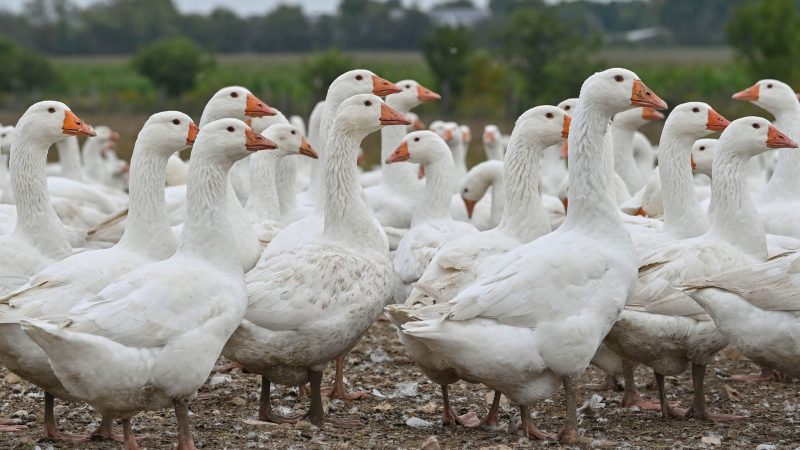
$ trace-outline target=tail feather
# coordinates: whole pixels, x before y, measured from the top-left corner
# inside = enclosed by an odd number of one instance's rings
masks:
[[[114,225],[123,219],[126,218],[130,209],[126,208],[106,218],[101,222],[88,230],[86,234],[87,238],[91,237],[100,232]]]

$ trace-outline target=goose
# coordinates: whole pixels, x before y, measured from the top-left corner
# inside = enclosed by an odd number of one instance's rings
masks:
[[[470,224],[453,220],[449,211],[451,201],[452,179],[454,168],[453,158],[447,145],[442,138],[432,131],[424,130],[408,134],[401,144],[386,160],[387,164],[407,161],[425,166],[425,192],[418,199],[409,230],[400,241],[394,255],[394,269],[400,279],[394,299],[398,303],[404,301],[410,293],[412,284],[418,280],[431,260],[438,247],[457,237],[476,234],[477,230]]]
[[[791,377],[800,377],[800,333],[800,326],[798,295],[798,253],[786,253],[767,261],[749,266],[738,268],[708,277],[688,281],[679,287],[704,309],[713,320],[717,328],[732,345],[763,368],[776,370]],[[772,375],[763,372],[759,375],[739,376],[740,380],[758,381],[773,379]]]
[[[207,378],[226,341],[244,317],[247,301],[241,262],[235,248],[227,216],[227,174],[233,163],[255,151],[275,148],[276,144],[259,135],[238,119],[221,119],[206,124],[198,133],[190,166],[187,200],[187,219],[178,249],[171,258],[142,266],[114,280],[95,296],[76,306],[65,316],[50,318],[53,322],[31,319],[21,321],[23,331],[45,351],[55,374],[68,392],[78,399],[86,402],[104,415],[122,419],[125,444],[128,449],[139,448],[132,435],[130,419],[140,411],[173,407],[177,418],[179,449],[194,449],[189,423],[188,405]]]
[[[652,121],[665,119],[663,114],[651,108],[638,108],[620,113],[613,118],[612,126],[615,170],[625,183],[629,191],[633,193],[639,191],[645,183],[634,156],[633,147],[634,135],[638,128]]]
[[[131,173],[131,197],[129,223],[119,243],[110,249],[90,251],[75,254],[51,265],[31,278],[29,282],[0,300],[0,361],[17,375],[42,387],[45,392],[45,436],[49,438],[82,439],[86,437],[66,434],[58,431],[53,410],[53,397],[69,400],[75,400],[53,374],[46,354],[20,330],[19,320],[25,318],[39,318],[54,314],[65,314],[79,302],[96,294],[115,279],[143,265],[169,257],[175,251],[176,246],[164,208],[164,182],[167,159],[174,153],[192,145],[198,129],[187,115],[176,111],[166,111],[151,116],[140,131],[133,151]],[[110,438],[111,420],[104,417],[101,427],[92,436]]]
[[[454,175],[451,189],[457,194],[459,183],[466,177],[467,171],[466,161],[467,153],[467,145],[465,141],[466,136],[460,128],[459,124],[452,122],[446,122],[442,128],[442,132],[441,136],[447,144],[451,151],[454,167]]]
[[[553,394],[562,383],[566,391],[567,419],[558,439],[563,443],[587,443],[578,433],[573,377],[585,369],[616,319],[636,281],[636,257],[631,240],[618,215],[603,168],[612,155],[604,142],[612,115],[635,106],[648,106],[663,110],[667,105],[644,85],[633,72],[619,67],[592,74],[583,84],[569,132],[570,205],[565,222],[557,230],[507,252],[449,302],[421,308],[416,314],[425,320],[410,321],[403,325],[402,332],[417,339],[455,370],[459,377],[470,382],[479,382],[507,396],[514,404],[519,405],[526,436],[541,439],[551,437],[534,426],[528,413],[530,405]]]
[[[171,155],[167,162],[165,182],[166,186],[180,186],[186,184],[188,175],[188,164],[177,155]]]
[[[427,128],[425,124],[417,114],[413,112],[410,112],[406,114],[407,119],[412,123],[406,127],[408,133],[409,132],[423,130]]]
[[[399,228],[409,228],[417,199],[422,195],[423,185],[417,178],[418,168],[410,164],[398,164],[390,165],[386,161],[392,152],[400,143],[407,132],[405,125],[383,127],[381,131],[381,157],[382,165],[380,171],[382,179],[378,185],[365,189],[365,193],[368,204],[374,212],[377,219],[384,226]],[[403,91],[386,96],[386,104],[404,115],[413,108],[427,102],[438,101],[441,96],[413,80],[404,80],[396,83]]]
[[[276,188],[277,180],[278,161],[283,158],[292,155],[300,154],[317,160],[317,155],[306,138],[299,131],[296,127],[288,124],[273,124],[262,132],[263,136],[278,145],[277,151],[268,152],[260,152],[250,157],[250,185],[252,189],[244,208],[256,230],[259,240],[266,246],[275,234],[282,228],[280,199]]]
[[[494,228],[499,224],[505,205],[503,170],[504,165],[502,160],[494,160],[490,159],[474,166],[470,169],[460,186],[461,197],[467,212],[467,216],[471,221],[475,207],[491,187],[491,205],[489,222],[475,225],[479,230],[486,230]]]
[[[487,160],[493,160],[502,161],[505,150],[502,140],[502,134],[497,126],[493,124],[485,126],[482,138],[485,152]]]
[[[771,125],[765,118],[745,117],[731,122],[721,134],[713,166],[713,193],[715,205],[709,230],[697,237],[666,243],[641,256],[638,283],[634,292],[605,341],[610,349],[628,360],[642,363],[652,368],[655,373],[662,413],[665,420],[675,416],[687,416],[707,420],[734,420],[734,416],[709,414],[706,408],[703,383],[706,366],[717,352],[727,345],[727,341],[704,311],[683,293],[675,291],[672,287],[684,281],[763,261],[767,258],[767,245],[762,225],[748,191],[744,169],[747,159],[769,149],[798,146],[794,142]],[[681,374],[691,361],[694,396],[691,408],[684,413],[666,403],[664,376]]]
[[[652,174],[652,172],[656,166],[656,159],[657,152],[650,140],[641,131],[635,131],[633,139],[633,154],[640,172],[645,180]]]
[[[311,402],[308,419],[317,426],[332,419],[324,417],[321,399],[322,372],[329,361],[351,350],[391,298],[392,266],[382,229],[373,218],[361,195],[354,163],[358,145],[367,135],[386,125],[396,125],[407,121],[373,94],[359,94],[342,101],[333,119],[323,159],[325,204],[324,233],[314,241],[302,244],[260,262],[256,269],[246,275],[249,303],[244,320],[225,346],[223,355],[263,377],[258,419],[276,422],[292,422],[300,419],[283,417],[272,412],[270,404],[271,382],[293,385],[311,384]]]
[[[545,151],[541,159],[542,170],[540,190],[542,194],[558,197],[562,187],[562,183],[568,183],[567,176],[567,167],[566,162],[567,156],[566,141],[552,146]],[[559,103],[557,107],[563,110],[569,114],[573,111],[578,99],[576,98],[570,98]],[[565,189],[567,184],[564,184]]]
[[[77,136],[70,136],[66,139],[56,143],[61,177],[71,179],[77,181],[83,181],[83,170],[81,160],[81,156],[80,147]]]
[[[481,164],[491,164],[503,171],[508,183],[493,186],[493,191],[503,190],[508,198],[508,208],[504,208],[501,223],[496,228],[473,235],[460,236],[442,245],[438,250],[404,304],[387,306],[386,311],[390,320],[399,328],[413,316],[416,309],[424,305],[447,302],[457,295],[459,291],[475,279],[479,266],[490,263],[492,258],[549,232],[550,228],[542,202],[538,194],[539,161],[545,150],[567,136],[570,121],[569,116],[561,109],[551,106],[538,106],[527,111],[519,117],[512,132],[504,164],[497,161],[487,161]],[[469,424],[468,417],[456,415],[449,406],[448,385],[458,380],[457,374],[450,367],[442,367],[437,359],[426,351],[424,344],[398,330],[399,337],[409,354],[432,380],[441,386],[444,403],[443,423],[452,423]],[[494,402],[492,409],[484,421],[485,425],[496,425],[497,406]]]
[[[251,189],[250,183],[251,177],[249,159],[244,159],[236,162],[229,173],[229,178],[233,187],[237,197],[242,205],[246,205]],[[284,114],[275,108],[271,108],[273,114],[259,117],[248,118],[246,123],[252,127],[256,132],[261,133],[274,124],[289,124],[289,121]]]
[[[779,162],[775,164],[775,171],[767,184],[757,198],[758,210],[766,232],[800,238],[800,178],[800,156],[794,150],[778,151]],[[800,139],[800,102],[791,87],[779,80],[765,79],[758,82],[749,88],[733,95],[734,100],[748,101],[764,109],[775,116],[774,125],[787,133],[789,137],[795,140]]]
[[[50,202],[47,190],[45,167],[48,150],[52,144],[69,135],[81,135],[90,136],[95,133],[90,126],[79,118],[63,103],[52,101],[34,103],[22,116],[15,127],[11,144],[10,169],[12,189],[17,193],[17,218],[13,233],[0,237],[0,294],[4,294],[25,283],[31,277],[47,266],[70,255],[72,251],[66,233]]]

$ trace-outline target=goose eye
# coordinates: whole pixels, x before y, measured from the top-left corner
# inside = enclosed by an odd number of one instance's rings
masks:
[[[545,114],[545,117],[549,119],[552,119],[554,117],[553,114],[554,113],[549,112]]]
[[[753,128],[758,129],[760,128],[760,125],[756,123],[755,122],[752,126]]]
[[[415,137],[414,140],[416,142],[417,142],[421,139],[419,137]]]
[[[48,107],[48,112],[51,113],[55,113],[55,111],[56,111],[54,107],[50,107],[49,109]]]
[[[227,129],[227,131],[232,132],[236,131],[235,130],[235,128],[231,126],[230,125]]]
[[[296,130],[292,130],[291,133],[292,135],[296,135]]]
[[[568,105],[567,104],[564,108],[565,111],[569,111],[571,108],[572,107]]]
[[[705,146],[701,146],[699,149],[700,151],[704,151],[705,150]]]
[[[770,89],[774,86],[772,85],[771,83],[767,85],[767,88]]]
[[[697,107],[693,107],[695,108],[692,108],[692,111],[695,113],[697,113],[701,110]]]
[[[355,79],[360,81],[361,79],[362,81],[363,77],[362,75],[357,75],[356,74]]]
[[[372,102],[368,100],[367,99],[364,103],[364,105],[368,107],[372,105]]]
[[[468,188],[464,188],[463,192],[466,193],[468,192]]]
[[[616,82],[620,82],[624,81],[624,77],[621,75],[616,75],[614,78],[614,79]]]
[[[406,89],[410,89],[412,87],[409,85],[405,85],[405,87]]]
[[[230,96],[234,98],[237,98],[239,96],[238,92],[234,92],[236,91],[232,92],[231,92]]]
[[[179,119],[176,119],[172,120],[172,122],[174,125],[179,125],[181,123]]]

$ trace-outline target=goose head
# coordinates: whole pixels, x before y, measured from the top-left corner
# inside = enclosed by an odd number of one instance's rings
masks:
[[[564,100],[557,105],[558,108],[563,110],[567,112],[569,114],[571,114],[578,102],[578,98],[570,98]]]
[[[413,80],[403,80],[395,83],[402,91],[392,94],[386,96],[386,103],[393,107],[400,110],[407,111],[423,103],[440,100],[441,96],[435,92],[425,87],[419,83]]]
[[[469,146],[470,142],[471,144],[472,138],[471,129],[466,125],[460,125],[459,128],[460,133],[462,137],[462,141],[465,146]]]
[[[196,156],[210,158],[229,166],[235,162],[244,158],[256,151],[265,150],[273,150],[279,147],[276,143],[257,133],[245,123],[239,119],[225,118],[208,123],[201,128],[196,139],[193,152]]]
[[[723,131],[730,123],[728,120],[715,111],[712,107],[705,103],[701,102],[688,102],[676,106],[666,119],[665,128],[672,132],[681,134],[696,140],[716,131]]]
[[[765,118],[750,116],[734,120],[722,133],[719,139],[718,153],[722,152],[734,154],[747,159],[772,149],[787,148],[798,148],[798,144],[776,128]]]
[[[164,111],[152,115],[145,123],[142,129],[137,136],[137,141],[144,139],[158,144],[151,146],[153,150],[162,153],[166,158],[174,153],[185,149],[193,145],[197,136],[199,129],[187,114],[177,111]]]
[[[777,80],[771,79],[765,79],[757,82],[752,86],[733,95],[732,99],[743,101],[748,101],[765,110],[774,115],[780,114],[782,112],[794,110],[798,109],[798,99],[793,89],[787,84]]]
[[[514,129],[514,134],[518,134],[523,142],[536,144],[535,148],[540,152],[544,151],[548,147],[558,144],[565,140],[568,136],[571,119],[569,115],[566,111],[557,107],[548,105],[541,105],[530,109],[523,113],[517,120]]]
[[[205,106],[201,119],[200,125],[223,118],[233,118],[244,120],[248,117],[262,117],[275,115],[276,111],[254,95],[246,88],[239,86],[230,86],[221,89],[215,93]]]
[[[278,156],[284,156],[300,154],[318,160],[318,156],[305,136],[303,136],[297,127],[289,124],[275,124],[263,131],[262,135],[271,141],[277,144],[277,152]]]
[[[423,130],[410,133],[406,136],[398,147],[393,152],[386,161],[387,164],[406,161],[423,165],[429,165],[440,161],[450,159],[452,162],[452,155],[448,146],[438,134],[428,130]]]
[[[623,128],[629,130],[636,130],[651,121],[663,120],[666,117],[661,112],[649,107],[639,107],[618,113],[614,116],[613,123],[614,127]]]
[[[30,106],[19,120],[15,128],[14,138],[29,139],[53,143],[63,140],[67,136],[95,136],[96,134],[92,127],[72,112],[65,104],[55,101],[41,101]]]
[[[337,110],[335,122],[339,127],[364,136],[378,130],[383,126],[392,125],[407,125],[411,122],[403,115],[389,106],[377,96],[372,94],[359,94],[350,97],[343,102],[341,104]]]
[[[705,138],[697,140],[693,145],[691,150],[692,164],[694,173],[704,174],[711,178],[712,174],[712,165],[717,146],[718,140],[716,139]]]
[[[581,88],[581,99],[591,102],[594,106],[603,110],[611,116],[634,107],[649,107],[659,110],[667,109],[667,104],[645,85],[634,72],[623,68],[612,68],[594,74],[586,79]]]
[[[0,150],[4,155],[9,153],[13,135],[14,127],[12,126],[2,126],[0,129]]]
[[[468,173],[460,185],[459,190],[467,211],[468,218],[471,219],[473,214],[475,205],[485,196],[490,186],[498,179],[502,179],[504,162],[495,160],[487,160],[473,167]]]
[[[409,132],[427,129],[425,123],[420,119],[418,115],[412,112],[408,112],[410,113],[406,113],[406,117],[412,122],[411,125],[407,126],[407,131]]]
[[[447,144],[451,148],[457,148],[464,143],[464,137],[462,133],[458,124],[454,122],[445,122],[441,128],[441,133],[438,133]]]
[[[342,74],[333,81],[329,87],[327,96],[330,98],[336,98],[345,99],[360,94],[372,94],[381,97],[402,92],[401,88],[395,84],[382,78],[370,71],[365,69],[355,69]]]
[[[501,133],[499,129],[496,125],[491,124],[485,126],[482,138],[484,145],[493,144],[501,138]]]
[[[445,122],[441,120],[436,120],[432,122],[431,122],[428,128],[430,130],[438,134],[439,136],[444,137],[444,132]]]

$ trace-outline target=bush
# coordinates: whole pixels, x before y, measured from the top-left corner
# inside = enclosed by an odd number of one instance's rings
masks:
[[[438,89],[442,96],[443,107],[448,110],[452,109],[453,101],[461,96],[466,76],[469,69],[469,61],[473,51],[473,46],[471,38],[471,33],[468,29],[461,27],[439,27],[426,39],[422,43],[422,51],[426,61],[436,79]]]
[[[20,47],[12,41],[0,38],[0,91],[9,92],[19,90],[26,90],[46,88],[55,84],[58,80],[58,76],[51,63],[41,55],[32,50]]]
[[[174,38],[160,41],[142,48],[138,51],[132,61],[133,67],[141,74],[147,78],[154,84],[171,96],[178,96],[194,87],[201,72],[213,64],[213,59],[202,52],[189,40],[184,38]]]
[[[302,78],[307,85],[313,87],[314,97],[324,99],[327,93],[328,86],[339,76],[345,72],[356,68],[352,59],[345,55],[339,49],[332,49],[330,50],[316,54],[302,63],[301,74]]]

